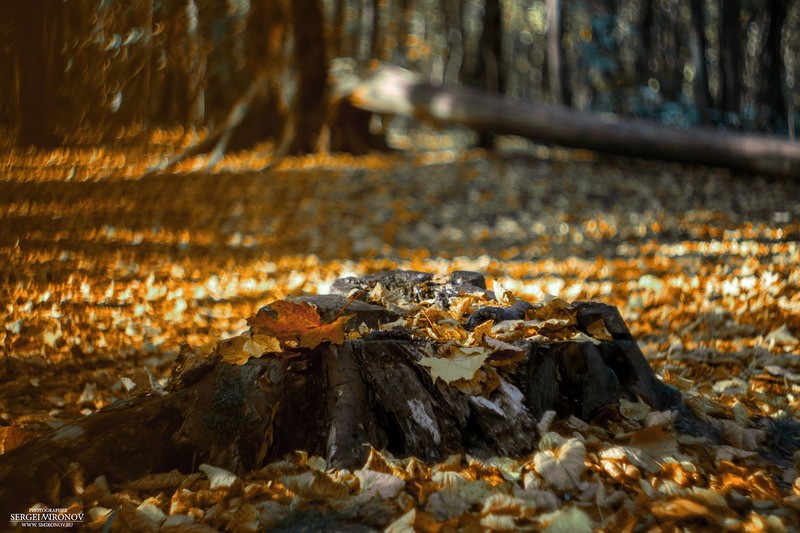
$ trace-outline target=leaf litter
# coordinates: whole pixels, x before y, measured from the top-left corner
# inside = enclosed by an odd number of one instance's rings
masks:
[[[435,466],[373,450],[365,467],[354,472],[326,470],[323,459],[297,452],[276,463],[232,477],[209,464],[192,473],[153,473],[124,487],[112,487],[104,477],[80,481],[80,464],[70,471],[75,494],[63,504],[85,510],[94,530],[113,520],[114,530],[230,529],[243,531],[285,527],[306,516],[310,530],[357,524],[392,531],[506,530],[607,531],[659,529],[785,531],[800,528],[796,413],[800,388],[799,206],[786,199],[800,197],[795,181],[745,179],[723,171],[637,162],[537,161],[511,158],[499,164],[478,152],[450,159],[422,158],[404,167],[397,158],[317,156],[287,159],[268,176],[244,172],[249,162],[227,157],[216,174],[194,175],[183,169],[144,188],[137,182],[136,157],[111,158],[76,150],[57,154],[11,153],[0,206],[0,294],[5,373],[0,391],[0,442],[3,451],[131,394],[120,377],[142,391],[168,386],[174,358],[183,354],[186,373],[211,353],[235,364],[325,342],[340,342],[340,322],[323,323],[310,309],[288,300],[301,293],[325,293],[335,278],[399,267],[443,274],[459,269],[482,271],[494,282],[503,307],[517,299],[544,303],[523,320],[464,329],[460,324],[483,300],[468,295],[446,312],[430,306],[424,315],[384,288],[372,287],[372,299],[403,312],[402,321],[418,335],[450,343],[446,351],[429,355],[431,375],[468,390],[491,389],[493,365],[515,363],[514,340],[540,336],[551,342],[577,338],[568,300],[599,300],[619,307],[642,349],[663,380],[681,389],[692,409],[718,424],[726,444],[712,445],[676,432],[671,414],[652,412],[630,397],[604,427],[543,416],[537,450],[523,458],[452,457]],[[587,327],[590,339],[607,340],[606,323]],[[67,175],[76,182],[73,190],[57,186]],[[452,364],[455,357],[468,358],[466,368]]]

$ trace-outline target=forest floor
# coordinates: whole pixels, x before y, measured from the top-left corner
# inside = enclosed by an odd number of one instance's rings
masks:
[[[101,497],[65,500],[64,506],[81,504],[96,528],[108,518],[103,509],[122,508],[120,526],[142,520],[154,531],[196,521],[218,528],[286,527],[299,510],[318,509],[310,528],[358,523],[365,529],[409,525],[428,530],[586,525],[615,531],[656,526],[762,531],[800,528],[799,454],[777,465],[759,454],[766,434],[749,423],[759,417],[796,416],[800,401],[800,181],[742,175],[723,170],[540,150],[538,155],[437,152],[415,156],[314,156],[286,159],[265,171],[266,159],[230,156],[212,172],[194,172],[188,160],[173,174],[138,177],[159,155],[155,144],[141,152],[68,149],[44,153],[7,151],[0,160],[0,409],[1,451],[128,396],[120,378],[165,380],[182,341],[200,349],[245,330],[245,318],[269,302],[300,293],[325,293],[336,278],[397,267],[445,274],[457,269],[476,270],[532,303],[552,294],[569,301],[589,299],[617,305],[656,372],[704,408],[732,421],[724,430],[730,446],[704,447],[669,432],[674,459],[651,472],[629,457],[602,463],[589,444],[583,485],[556,490],[532,470],[530,457],[416,466],[413,460],[374,454],[371,468],[403,480],[402,487],[361,475],[359,484],[342,472],[324,474],[331,488],[319,488],[319,459],[301,456],[243,477],[239,493],[198,473],[126,488],[85,480]],[[591,432],[575,421],[557,427],[565,438]],[[455,487],[482,482],[479,498]],[[246,488],[267,479],[275,483],[255,494]]]

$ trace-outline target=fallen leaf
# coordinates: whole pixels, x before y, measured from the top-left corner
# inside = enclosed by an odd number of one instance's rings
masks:
[[[281,482],[293,492],[307,499],[341,499],[349,496],[349,489],[347,485],[331,478],[327,473],[314,470],[310,470],[298,475],[281,477]]]
[[[432,514],[438,519],[444,521],[461,515],[470,508],[470,504],[462,497],[453,490],[443,489],[432,494],[428,499],[426,506],[426,510]]]
[[[651,412],[651,407],[645,403],[640,401],[634,402],[629,401],[621,397],[620,402],[620,406],[619,410],[621,415],[630,420],[641,421]]]
[[[217,488],[225,488],[230,487],[235,483],[238,478],[236,475],[227,470],[207,464],[202,464],[197,468],[204,473],[209,480],[210,484],[210,488],[214,489]]]
[[[472,332],[470,332],[469,337],[470,344],[474,345],[478,345],[484,340],[485,336],[491,333],[494,325],[494,319],[490,319],[483,322],[474,328]]]
[[[487,336],[484,339],[484,343],[493,350],[489,357],[489,363],[493,366],[506,366],[515,364],[524,359],[527,353],[525,349],[491,337]]]
[[[547,484],[559,490],[566,490],[578,487],[584,470],[585,448],[584,444],[577,438],[568,439],[556,449],[537,452],[534,456],[534,469],[544,480]]]
[[[31,436],[25,430],[12,426],[0,427],[0,454],[6,453],[28,441]]]
[[[679,452],[677,439],[673,433],[664,430],[664,426],[656,425],[639,430],[631,434],[629,444],[630,446],[647,451],[653,459],[658,460],[664,457],[673,457]]]
[[[580,331],[576,331],[569,340],[576,341],[591,342],[592,344],[597,345],[601,344],[601,341],[584,333]]]
[[[221,362],[230,364],[241,365],[245,364],[249,360],[250,355],[244,352],[244,344],[250,339],[246,333],[238,336],[219,341],[216,349],[222,357]]]
[[[254,332],[275,338],[281,343],[292,347],[293,342],[297,343],[296,347],[313,349],[323,342],[327,341],[341,345],[344,341],[344,327],[350,317],[346,316],[340,317],[330,323],[323,324],[315,307],[305,301],[298,303],[282,300],[271,303],[267,308],[260,308],[257,313],[247,319],[247,324],[252,327]]]
[[[473,348],[465,348],[457,347],[452,351],[456,354],[449,357],[424,357],[419,360],[419,364],[430,368],[431,376],[434,381],[439,378],[449,384],[454,381],[461,379],[467,380],[471,380],[487,359],[489,355],[488,350],[479,347]]]
[[[782,324],[782,325],[769,333],[765,338],[768,342],[784,346],[787,345],[794,345],[800,342],[796,336],[791,331],[786,324]]]
[[[613,340],[613,337],[607,329],[604,322],[602,318],[600,318],[593,322],[586,328],[589,335],[599,340],[605,341],[609,341]]]
[[[267,335],[254,333],[251,338],[245,341],[242,347],[242,351],[250,357],[253,358],[257,358],[267,353],[276,353],[281,351],[280,343],[277,338]]]
[[[358,496],[359,502],[361,502],[378,497],[385,499],[394,498],[405,486],[405,482],[401,479],[391,474],[362,469],[355,472],[360,484],[360,492]]]
[[[548,533],[589,533],[593,530],[592,521],[588,515],[579,509],[570,506],[569,508],[558,510],[539,517],[539,523],[545,525],[542,531]]]
[[[679,498],[674,500],[663,502],[660,501],[652,502],[650,509],[655,516],[661,519],[672,520],[676,520],[707,517],[710,512],[709,508],[701,504],[685,498]]]

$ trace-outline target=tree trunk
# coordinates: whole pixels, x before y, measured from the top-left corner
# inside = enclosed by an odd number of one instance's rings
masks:
[[[502,16],[500,0],[485,0],[481,34],[479,39],[476,62],[464,64],[469,68],[462,76],[463,83],[468,86],[483,89],[494,94],[501,95],[505,93],[505,76],[502,66]],[[494,133],[488,130],[480,130],[478,145],[488,149],[494,145]]]
[[[721,94],[721,108],[727,114],[726,121],[730,123],[732,113],[739,122],[741,111],[741,77],[740,68],[742,53],[741,28],[741,12],[739,0],[723,0],[720,33],[720,64],[722,89]]]
[[[46,0],[30,0],[22,2],[13,2],[11,11],[13,19],[12,24],[17,87],[18,119],[19,124],[18,141],[21,145],[30,145],[47,148],[58,146],[61,141],[55,131],[59,109],[58,91],[64,76],[64,61],[61,48],[63,42],[66,6],[61,2],[53,2]]]
[[[562,39],[563,29],[561,6],[560,0],[547,0],[547,66],[549,87],[552,100],[555,104],[569,107],[571,103],[567,89],[566,69],[563,59]]]
[[[640,86],[647,86],[652,73],[651,62],[653,43],[654,19],[655,15],[654,11],[653,0],[642,0],[640,8],[639,26],[640,37],[639,41],[640,47],[636,55],[636,68],[637,84]]]
[[[787,114],[786,96],[784,88],[785,84],[785,69],[782,50],[782,37],[783,27],[786,20],[789,4],[788,0],[772,0],[768,3],[769,27],[762,53],[762,63],[763,73],[761,81],[761,104],[769,109],[769,121],[771,126],[784,126]]]
[[[695,71],[693,80],[694,98],[703,123],[708,125],[709,121],[710,94],[705,53],[706,45],[705,32],[705,19],[701,0],[691,0],[691,17],[689,33],[689,46]]]
[[[294,64],[297,69],[297,90],[293,97],[287,127],[284,132],[279,154],[291,154],[317,152],[319,148],[319,139],[325,119],[325,115],[328,92],[327,76],[328,66],[322,6],[318,0],[295,0],[290,3],[290,12],[294,37]]]
[[[0,456],[0,512],[21,512],[37,501],[53,506],[70,495],[63,476],[80,465],[87,479],[103,474],[113,483],[122,483],[150,472],[176,468],[187,472],[200,463],[212,464],[241,474],[298,449],[326,457],[331,467],[350,468],[361,465],[369,453],[369,446],[434,462],[454,453],[468,453],[477,457],[520,456],[536,448],[536,422],[548,411],[589,421],[606,416],[621,399],[642,400],[657,410],[677,410],[676,429],[718,441],[719,432],[693,415],[677,390],[658,381],[615,307],[589,302],[574,303],[575,327],[587,334],[599,320],[604,324],[608,340],[552,342],[516,341],[514,366],[485,364],[480,370],[494,386],[465,391],[435,378],[420,361],[434,347],[431,342],[412,338],[404,327],[380,331],[379,326],[395,320],[398,315],[383,307],[336,295],[304,297],[316,308],[324,321],[330,321],[347,305],[349,331],[365,324],[374,331],[338,346],[325,343],[312,350],[267,355],[239,366],[219,363],[226,341],[222,341],[210,356],[200,357],[184,345],[174,367],[168,395],[146,395],[124,400]],[[432,299],[447,306],[450,298],[466,293],[487,293],[482,275],[456,271],[445,281],[420,272],[392,271],[363,278],[345,278],[334,283],[335,292],[363,294],[377,283],[412,302]],[[475,311],[466,324],[491,317],[499,322],[525,312],[525,306],[487,307]]]
[[[480,131],[491,131],[527,137],[537,141],[624,155],[719,166],[795,177],[800,175],[800,145],[775,138],[736,134],[704,128],[678,129],[643,121],[558,108],[529,101],[513,100],[470,88],[450,88],[433,86],[417,80],[413,74],[396,67],[387,67],[356,87],[351,98],[356,106],[373,112],[430,118],[441,123],[454,123],[468,126]]]

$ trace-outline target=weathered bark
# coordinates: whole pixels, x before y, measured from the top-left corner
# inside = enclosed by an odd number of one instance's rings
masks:
[[[88,480],[103,473],[113,483],[123,483],[153,471],[175,469],[187,471],[204,462],[242,473],[298,449],[326,457],[329,466],[343,468],[361,465],[368,455],[368,445],[428,461],[440,460],[452,453],[468,453],[478,457],[523,455],[535,449],[537,419],[552,409],[561,417],[577,416],[589,422],[622,399],[643,400],[657,410],[678,410],[677,428],[715,440],[718,432],[694,416],[685,406],[679,391],[658,381],[615,307],[591,302],[575,303],[577,328],[584,330],[601,318],[612,338],[597,345],[588,341],[551,342],[517,341],[526,359],[514,366],[486,367],[497,378],[492,392],[472,395],[433,378],[418,362],[432,342],[414,338],[403,327],[380,332],[379,326],[395,320],[398,316],[386,308],[337,295],[303,297],[317,308],[323,320],[331,320],[347,303],[348,329],[353,330],[363,323],[374,331],[338,346],[324,344],[312,350],[253,359],[240,366],[219,363],[220,352],[202,358],[184,346],[175,365],[168,395],[145,395],[125,400],[65,426],[45,437],[0,456],[0,512],[19,512],[39,500],[52,506],[70,495],[65,475],[79,464]],[[380,283],[411,301],[432,300],[444,302],[462,293],[487,293],[480,274],[457,272],[444,282],[425,273],[395,271],[365,278],[347,278],[334,284],[334,291],[349,293]]]
[[[420,81],[411,73],[397,67],[387,66],[370,78],[356,85],[351,98],[357,107],[374,112],[429,118],[439,122],[465,125],[480,131],[490,131],[527,137],[537,141],[624,155],[727,167],[787,176],[800,176],[800,145],[777,138],[732,133],[705,128],[679,129],[644,121],[558,108],[530,101],[513,100],[474,89],[438,87]]]

